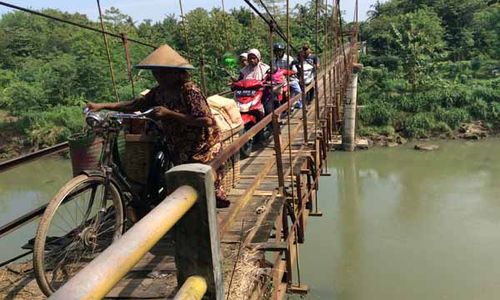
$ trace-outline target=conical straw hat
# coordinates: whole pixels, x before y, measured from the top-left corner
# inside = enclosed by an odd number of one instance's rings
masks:
[[[167,68],[195,69],[188,61],[169,46],[165,44],[156,49],[137,65],[134,67],[142,69]]]

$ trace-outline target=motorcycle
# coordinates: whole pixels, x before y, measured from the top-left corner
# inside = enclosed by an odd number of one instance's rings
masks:
[[[274,73],[268,74],[263,81],[252,79],[244,79],[232,83],[231,88],[234,92],[234,95],[242,117],[244,125],[244,131],[247,131],[271,112],[273,104],[275,109],[288,100],[288,86],[286,83],[286,77],[288,70],[281,69],[277,69]],[[267,140],[271,135],[269,127],[265,127],[255,138],[248,141],[240,150],[240,155],[244,158],[248,157],[252,150],[254,142]]]
[[[288,93],[289,88],[286,80],[286,76],[294,74],[290,71],[285,69],[278,68],[274,73],[268,75],[266,79],[268,82],[267,86],[271,87],[271,82],[269,82],[272,78],[272,92],[270,93],[274,103],[275,109],[289,100]]]
[[[234,92],[234,95],[242,117],[244,125],[244,131],[247,131],[265,117],[264,103],[265,89],[265,82],[253,79],[244,79],[232,83],[231,88]],[[240,154],[244,159],[250,155],[255,139],[259,140],[266,139],[266,131],[264,130],[254,138],[248,141],[240,150]]]

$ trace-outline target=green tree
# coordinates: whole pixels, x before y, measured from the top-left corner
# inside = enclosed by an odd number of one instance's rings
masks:
[[[496,3],[482,10],[477,11],[473,16],[473,20],[471,26],[472,33],[474,40],[474,52],[480,54],[486,55],[494,59],[499,60],[500,58],[500,4]]]
[[[405,14],[397,17],[394,23],[391,23],[393,33],[395,36],[395,42],[397,51],[403,62],[403,68],[407,78],[414,92],[424,82],[424,73],[428,64],[434,56],[441,52],[444,46],[443,39],[443,35],[444,31],[440,24],[440,20],[436,13],[429,9],[420,9],[415,12]]]

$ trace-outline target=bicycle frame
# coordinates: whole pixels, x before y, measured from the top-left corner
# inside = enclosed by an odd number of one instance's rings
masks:
[[[143,206],[148,204],[153,205],[156,203],[147,203],[157,201],[162,194],[162,188],[158,191],[153,191],[152,175],[144,186],[144,193],[139,193],[133,189],[131,183],[135,183],[129,178],[118,161],[119,157],[117,143],[119,134],[123,129],[122,120],[127,119],[146,119],[156,126],[157,131],[161,132],[160,128],[156,122],[150,118],[144,117],[150,111],[139,115],[118,113],[106,116],[103,118],[97,115],[91,116],[93,121],[89,122],[89,114],[87,114],[87,122],[94,130],[97,134],[104,138],[103,148],[99,164],[102,174],[105,179],[105,186],[104,195],[107,195],[110,182],[112,181],[118,185],[124,207],[131,203]],[[163,141],[159,141],[156,148],[159,148],[150,159],[157,159],[159,151],[164,153],[160,160],[166,155],[163,149]],[[157,166],[153,163],[150,167],[149,174],[151,174]],[[106,207],[105,198],[104,196],[100,207]],[[156,192],[158,195],[151,195]],[[162,169],[159,171],[167,171]]]

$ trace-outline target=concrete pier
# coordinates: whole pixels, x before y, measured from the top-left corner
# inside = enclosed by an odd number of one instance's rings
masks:
[[[344,115],[342,137],[342,150],[352,152],[356,147],[356,125],[357,103],[357,88],[358,74],[362,67],[362,65],[358,64],[354,64],[351,79],[347,88],[346,95],[344,101]]]

